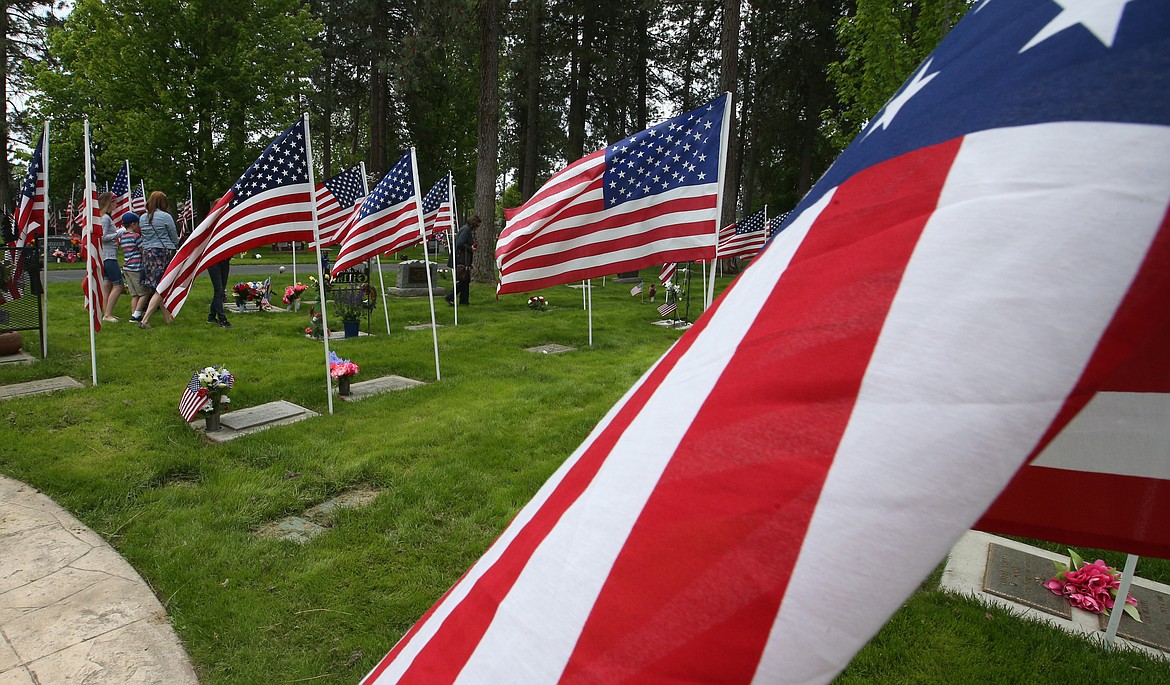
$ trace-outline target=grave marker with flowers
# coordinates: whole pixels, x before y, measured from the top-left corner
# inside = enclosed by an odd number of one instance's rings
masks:
[[[342,359],[334,352],[330,350],[329,357],[329,362],[330,376],[334,379],[338,381],[338,389],[339,395],[344,397],[350,395],[350,379],[360,371],[360,367],[356,364],[347,359]]]

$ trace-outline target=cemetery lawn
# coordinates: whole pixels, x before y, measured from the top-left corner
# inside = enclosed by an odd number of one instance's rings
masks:
[[[564,286],[542,290],[552,309],[532,312],[521,294],[495,300],[492,286],[476,284],[455,328],[450,307],[436,299],[442,380],[436,383],[431,331],[406,331],[403,326],[430,322],[427,300],[389,298],[390,335],[380,308],[369,321],[373,336],[335,342],[332,349],[361,366],[357,381],[393,374],[426,381],[428,385],[326,408],[323,345],[304,336],[308,307],[300,313],[230,314],[231,331],[204,323],[211,290],[202,276],[175,323],[142,330],[125,322],[109,323],[98,336],[98,386],[0,403],[5,426],[0,472],[28,483],[54,499],[112,544],[153,587],[206,685],[269,682],[356,683],[489,546],[517,512],[643,372],[682,334],[654,325],[655,307],[629,295],[629,283],[594,288],[593,347],[580,291]],[[838,679],[843,683],[1030,682],[1170,682],[1170,664],[1131,653],[1112,653],[1072,636],[939,591],[937,569]],[[221,363],[237,376],[231,405],[238,410],[283,398],[323,415],[215,446],[188,427],[175,411],[181,392],[197,367]],[[88,336],[78,283],[49,283],[49,358],[34,365],[0,368],[0,384],[67,375],[91,385]],[[370,505],[336,512],[328,532],[304,545],[254,536],[263,524],[291,516],[359,485],[383,491]],[[873,585],[899,570],[898,553],[891,549],[885,558],[855,560],[873,570]],[[1170,583],[1170,561],[1142,558],[1138,575]],[[531,354],[524,348],[550,343],[577,347],[567,355]],[[1124,555],[1080,549],[1084,557],[1122,566]],[[273,268],[273,292],[282,292],[292,277]],[[29,333],[25,346],[39,357],[39,347]],[[125,320],[129,303],[123,297],[116,314]]]

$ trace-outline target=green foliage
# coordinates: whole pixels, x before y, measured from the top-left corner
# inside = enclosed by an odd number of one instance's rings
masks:
[[[841,18],[837,25],[837,35],[845,57],[828,65],[829,80],[836,86],[838,101],[846,108],[838,120],[829,120],[832,139],[838,149],[843,149],[863,127],[884,105],[970,7],[970,0],[917,0],[913,2],[898,2],[894,0],[858,0],[856,11],[852,16]]]
[[[52,114],[53,194],[64,199],[73,179],[83,180],[81,119],[90,117],[99,181],[111,179],[123,160],[130,160],[132,180],[146,179],[148,191],[161,188],[174,198],[185,197],[190,169],[197,200],[204,206],[220,196],[256,158],[273,134],[295,121],[300,111],[299,100],[312,89],[307,77],[319,55],[309,41],[321,28],[300,0],[273,0],[262,2],[127,0],[79,0],[63,26],[49,32],[49,44],[59,64],[45,64],[32,70],[40,92],[31,99],[33,109],[44,116]]]

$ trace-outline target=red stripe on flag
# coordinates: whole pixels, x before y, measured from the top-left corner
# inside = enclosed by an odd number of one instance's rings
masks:
[[[849,419],[870,358],[904,270],[936,203],[960,143],[953,141],[888,161],[859,173],[839,189],[797,251],[784,279],[775,287],[679,445],[625,543],[599,595],[560,682],[640,682],[643,668],[685,682],[750,682],[783,595],[822,485]],[[801,278],[802,266],[810,264],[815,278]],[[770,502],[795,503],[778,512]],[[873,226],[893,227],[875,236]],[[874,202],[876,192],[886,201]]]
[[[1024,465],[976,525],[981,530],[1053,540],[1076,546],[1103,547],[1147,556],[1170,557],[1170,482]],[[1033,461],[1090,401],[1096,392],[1170,393],[1170,311],[1163,305],[1170,300],[1170,274],[1156,265],[1170,263],[1170,213],[1166,214],[1138,273],[1077,384],[1054,421],[1028,460]],[[1108,517],[1082,515],[1068,505],[1069,492],[1092,492],[1097,501],[1091,512],[1109,511]],[[1162,317],[1151,317],[1150,312],[1162,312]],[[1140,348],[1132,347],[1135,340],[1143,342]],[[1154,511],[1161,511],[1161,517],[1151,516]],[[1115,501],[1108,505],[1103,498]]]

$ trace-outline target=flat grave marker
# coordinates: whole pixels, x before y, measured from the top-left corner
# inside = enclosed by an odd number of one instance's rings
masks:
[[[1170,652],[1170,594],[1131,583],[1129,594],[1138,601],[1138,612],[1143,622],[1137,622],[1128,615],[1123,613],[1119,624],[1117,636],[1146,645],[1165,652]],[[1102,614],[1099,618],[1102,632],[1107,629],[1109,617]],[[1121,610],[1121,605],[1118,601],[1116,610]]]
[[[350,395],[346,396],[339,396],[342,401],[358,401],[379,393],[402,390],[425,385],[424,382],[400,376],[392,375],[359,382],[351,382]]]
[[[1067,600],[1053,593],[1042,585],[1056,573],[1053,562],[1049,559],[998,544],[993,543],[988,546],[987,564],[983,582],[984,591],[1006,598],[1066,619],[1071,619],[1071,606]]]
[[[285,425],[319,415],[318,413],[287,401],[279,400],[254,407],[222,413],[220,421],[223,428],[219,431],[205,432],[206,437],[216,443],[220,443],[276,426]],[[192,428],[203,430],[206,422],[202,419],[190,423]]]
[[[83,384],[68,376],[58,377],[0,386],[0,401],[33,395],[50,393],[57,390],[64,390],[84,387]]]
[[[26,351],[22,349],[12,354],[0,355],[0,365],[7,364],[30,364],[36,361],[36,357],[30,354]]]
[[[528,348],[525,350],[527,351],[539,354],[558,354],[573,351],[577,348],[552,343],[544,345]]]

